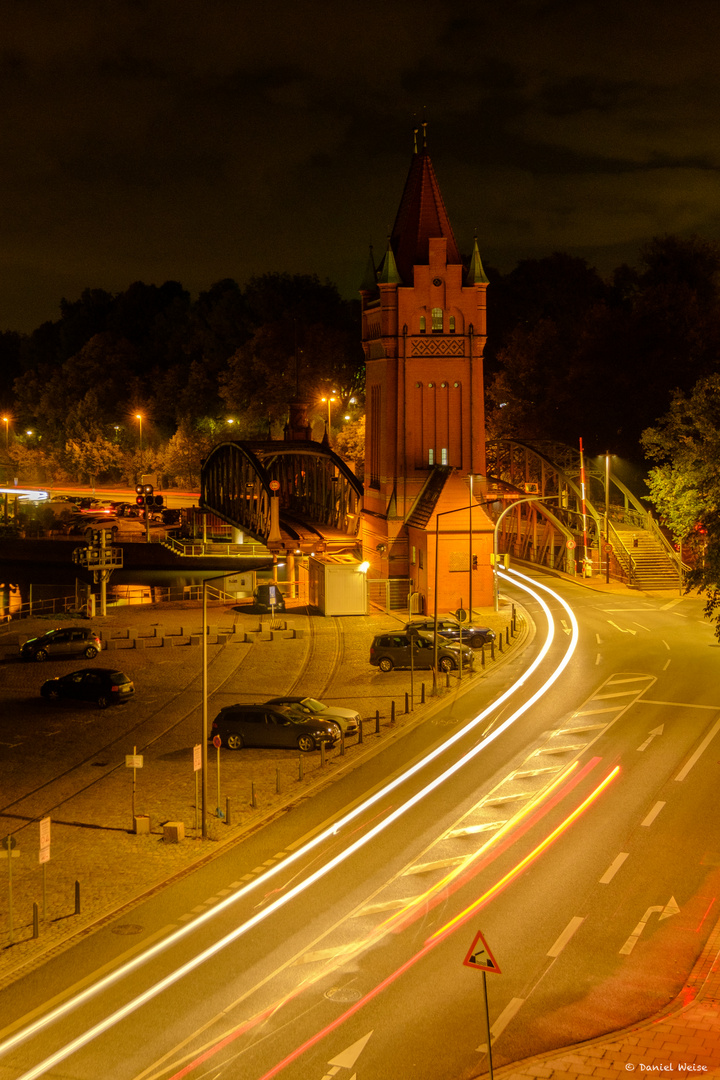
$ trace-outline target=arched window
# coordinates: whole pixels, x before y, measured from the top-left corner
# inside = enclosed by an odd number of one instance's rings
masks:
[[[420,317],[420,333],[422,334],[426,333],[426,319],[424,315]]]
[[[432,333],[441,333],[443,330],[443,312],[441,308],[432,308]]]
[[[455,316],[449,316],[449,332],[451,333],[455,333]]]

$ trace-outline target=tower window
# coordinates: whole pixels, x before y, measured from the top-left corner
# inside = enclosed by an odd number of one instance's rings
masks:
[[[420,333],[422,334],[426,333],[426,319],[424,315],[420,317]]]
[[[432,448],[428,450],[428,465],[433,466],[435,462],[434,461],[434,448],[433,450]]]
[[[449,332],[451,333],[455,333],[455,317],[453,316],[449,316]]]
[[[448,464],[448,452],[447,448],[442,448],[440,454],[440,462],[443,466]]]
[[[441,308],[432,308],[432,333],[441,333],[443,330],[443,312]]]

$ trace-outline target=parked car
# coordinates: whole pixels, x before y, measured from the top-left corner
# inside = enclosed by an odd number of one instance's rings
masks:
[[[89,628],[72,626],[65,628],[56,628],[40,636],[28,639],[20,648],[21,658],[41,662],[49,658],[58,659],[73,656],[82,655],[92,660],[102,649],[101,640],[95,631]]]
[[[291,708],[265,704],[238,704],[224,707],[213,722],[211,736],[219,735],[224,746],[234,750],[244,747],[285,747],[299,749],[304,752],[309,752],[319,747],[321,743],[333,747],[339,738],[338,725],[302,714],[293,712]]]
[[[357,711],[334,706],[329,706],[311,697],[288,696],[269,699],[266,704],[289,706],[296,712],[303,713],[337,725],[338,729],[346,735],[357,734],[361,717]]]
[[[402,632],[395,632],[376,635],[371,645],[370,654],[370,663],[385,672],[389,672],[395,667],[409,668],[411,664],[411,646],[413,650],[413,668],[432,668],[434,663],[434,634],[422,632],[412,635]],[[472,664],[474,654],[471,648],[464,644],[454,643],[438,635],[438,667],[445,672],[458,668],[461,655],[463,667]]]
[[[459,641],[462,632],[462,641],[474,649],[478,648],[495,640],[496,636],[495,632],[488,627],[471,624],[460,624],[457,620],[445,617],[438,617],[437,630],[443,637],[453,641]],[[406,632],[417,631],[434,632],[434,618],[424,618],[411,620],[405,627]]]
[[[82,669],[47,681],[42,685],[40,692],[43,697],[50,700],[68,699],[94,702],[100,708],[105,708],[112,704],[121,704],[127,702],[134,693],[134,684],[130,678],[122,672],[109,668],[93,668]]]
[[[269,612],[274,608],[275,612],[283,612],[286,610],[284,597],[279,587],[273,583],[260,583],[255,589],[253,595],[255,606],[260,609]]]

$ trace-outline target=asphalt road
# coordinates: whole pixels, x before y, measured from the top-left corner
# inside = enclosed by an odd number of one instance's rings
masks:
[[[526,653],[503,669],[490,694],[485,683],[305,806],[132,912],[144,935],[131,954],[189,928],[175,943],[0,1059],[0,1078],[40,1076],[32,1067],[208,949],[218,951],[52,1068],[55,1075],[79,1077],[286,1077],[456,1078],[480,1075],[487,1067],[481,973],[462,964],[477,931],[481,930],[501,971],[487,973],[494,1060],[498,1064],[619,1027],[672,999],[717,919],[720,834],[713,812],[717,780],[716,644],[697,601],[599,598],[569,585],[552,585],[570,603],[581,625],[577,647],[557,681],[512,723],[512,711],[538,693],[573,643],[572,616],[555,600],[548,600],[557,632],[537,670],[520,683],[548,639],[539,600],[524,598],[539,628]],[[7,1027],[95,980],[98,970],[118,971],[124,955],[110,926],[0,996]],[[437,749],[437,758],[384,795],[381,788],[409,764],[422,763]],[[473,756],[445,782],[433,787],[442,772],[468,752]],[[347,806],[359,808],[353,820],[333,826]],[[487,715],[463,735],[463,726],[487,709]],[[373,791],[378,799],[363,809],[362,802]],[[491,703],[516,688],[506,703]]]

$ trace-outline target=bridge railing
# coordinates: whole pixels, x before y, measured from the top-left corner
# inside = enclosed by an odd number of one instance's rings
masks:
[[[165,546],[180,556],[207,557],[235,557],[250,556],[254,557],[263,556],[271,557],[268,548],[261,544],[241,544],[206,542],[196,540],[188,541],[169,537],[163,542]]]

